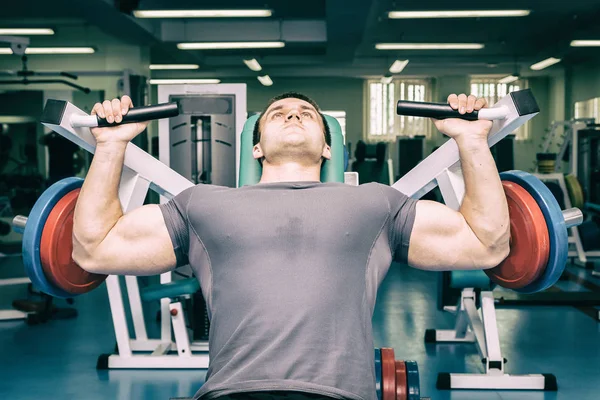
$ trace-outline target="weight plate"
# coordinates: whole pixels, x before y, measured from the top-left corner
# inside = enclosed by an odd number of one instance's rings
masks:
[[[516,183],[528,191],[537,202],[545,218],[550,240],[550,251],[547,265],[543,273],[537,280],[523,288],[513,290],[523,293],[533,293],[542,291],[553,285],[557,282],[565,268],[568,256],[568,235],[561,209],[548,188],[536,177],[528,173],[521,171],[510,171],[499,174],[502,180],[510,181]]]
[[[395,364],[396,370],[396,400],[407,400],[408,392],[407,387],[407,383],[406,366],[404,362],[400,360],[396,360]]]
[[[76,189],[68,193],[59,200],[53,208],[46,220],[40,242],[40,256],[45,275],[53,284],[71,294],[77,295],[89,292],[101,284],[108,276],[89,273],[77,265],[72,259],[73,241],[72,243],[73,216],[80,189]]]
[[[501,286],[512,289],[523,288],[536,280],[544,270],[548,261],[550,249],[548,228],[543,214],[534,198],[523,188],[514,182],[504,181],[502,182],[508,205],[510,220],[510,255],[496,267],[484,271],[491,280]]]
[[[572,207],[583,209],[585,202],[585,198],[582,187],[578,179],[575,175],[570,174],[565,176],[565,181]]]
[[[419,376],[418,365],[416,361],[405,361],[406,368],[407,384],[407,390],[408,394],[407,399],[410,400],[420,400],[420,380]]]
[[[22,249],[24,266],[27,274],[34,286],[43,292],[55,297],[66,298],[74,297],[73,295],[57,287],[48,281],[44,273],[40,257],[40,242],[44,226],[47,218],[55,204],[66,194],[82,186],[84,179],[72,177],[74,178],[66,178],[57,182],[44,191],[33,207],[30,213],[25,227],[23,233]]]
[[[395,400],[396,396],[396,373],[394,349],[390,348],[381,348],[382,374],[382,400]]]
[[[374,360],[376,384],[376,388],[377,398],[378,400],[382,400],[382,390],[381,385],[382,373],[381,356],[381,352],[379,348],[375,348],[374,351]]]

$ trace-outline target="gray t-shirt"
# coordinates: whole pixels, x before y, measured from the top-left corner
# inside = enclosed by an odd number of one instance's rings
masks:
[[[280,390],[308,392],[339,399],[370,400],[376,398],[371,321],[378,288],[393,261],[406,262],[410,237],[414,221],[416,201],[388,186],[375,183],[353,186],[340,183],[303,182],[278,182],[233,188],[200,184],[184,191],[168,202],[160,206],[174,247],[178,265],[190,264],[200,282],[210,318],[209,349],[210,364],[206,381],[193,398],[211,399],[237,392]]]

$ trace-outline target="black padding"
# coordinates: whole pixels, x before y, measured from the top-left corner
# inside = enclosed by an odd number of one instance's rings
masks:
[[[98,370],[107,370],[108,368],[108,361],[110,354],[101,354],[98,358],[96,368]]]
[[[518,91],[512,92],[510,94],[512,98],[514,104],[519,116],[522,116],[537,113],[540,111],[539,107],[530,88]]]
[[[425,343],[435,343],[437,342],[436,337],[436,330],[434,329],[427,329],[425,333],[425,339],[424,337]]]
[[[541,374],[543,375],[545,379],[544,384],[544,391],[557,391],[558,389],[556,376],[552,374]]]
[[[448,103],[440,103],[420,102],[399,100],[397,104],[396,111],[398,115],[435,118],[437,119],[456,118],[473,121],[478,119],[478,111],[473,111],[470,113],[460,114],[458,110],[453,109]]]
[[[450,373],[439,373],[438,376],[436,384],[436,388],[439,390],[450,390],[451,388],[451,382]]]
[[[46,101],[46,103],[40,121],[42,123],[47,123],[55,125],[60,125],[67,105],[67,101],[50,99]]]

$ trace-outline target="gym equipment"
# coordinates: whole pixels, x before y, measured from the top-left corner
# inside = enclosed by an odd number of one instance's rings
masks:
[[[408,396],[407,389],[407,377],[406,362],[398,360],[395,362],[396,370],[396,400],[407,400]]]
[[[518,185],[511,182],[502,181],[507,200],[510,218],[510,231],[511,237],[510,254],[503,262],[493,269],[485,270],[486,275],[494,282],[504,287],[514,289],[525,287],[539,277],[545,268],[549,257],[550,247],[548,231],[544,217],[535,200],[527,191]]]
[[[395,359],[394,350],[390,348],[381,348],[382,379],[382,400],[396,400],[396,374]]]
[[[542,174],[554,172],[555,168],[557,154],[553,153],[537,153],[536,156],[538,172]]]
[[[408,400],[420,400],[420,383],[418,367],[417,363],[414,361],[405,361],[407,386],[408,396]]]
[[[490,290],[489,279],[480,279],[477,275],[486,277],[483,271],[461,271],[462,277],[454,280],[456,285],[461,281],[467,284],[482,283],[480,292],[478,287],[469,286],[461,287],[462,291],[457,306],[448,308],[456,312],[455,330],[427,330],[425,336],[426,343],[449,342],[476,343],[485,367],[485,374],[453,374],[443,373],[438,375],[438,389],[495,389],[556,390],[556,379],[549,375],[510,375],[505,373],[498,334],[493,296]],[[438,185],[446,205],[455,210],[459,209],[465,192],[457,145],[454,140],[449,140],[393,185],[398,190],[416,199],[420,198]],[[536,115],[540,111],[530,89],[510,93],[489,109],[482,109],[476,117],[494,120],[488,138],[488,144],[492,146]],[[412,104],[407,108],[405,102],[398,107],[397,113],[405,115],[419,115],[437,118],[474,118],[473,114],[460,115],[445,103],[427,107],[421,111],[418,104]],[[469,280],[467,273],[475,278]],[[446,284],[453,279],[446,279]],[[443,280],[444,274],[439,275]]]
[[[382,379],[381,360],[381,351],[379,348],[375,348],[374,353],[374,362],[375,362],[374,366],[375,370],[375,384],[377,396],[377,400],[382,400],[382,390],[381,383]]]
[[[568,191],[569,197],[573,206],[577,208],[583,208],[585,204],[585,198],[581,184],[576,176],[572,174],[565,175],[565,181]]]
[[[47,279],[43,269],[40,254],[40,244],[43,231],[46,221],[53,208],[64,195],[72,191],[81,187],[83,180],[79,178],[67,178],[56,183],[48,188],[36,202],[30,213],[23,230],[23,261],[27,275],[31,280],[34,286],[43,292],[55,297],[64,298],[74,297],[72,294],[54,285]],[[24,221],[20,217],[18,221]]]
[[[567,208],[564,203],[564,194],[561,187],[559,186],[561,185],[556,182],[550,181],[544,181],[543,179],[541,180],[545,182],[544,183],[552,193],[553,194],[561,209],[563,209]]]
[[[80,190],[76,188],[61,198],[52,209],[44,225],[40,243],[40,257],[44,275],[55,285],[66,292],[73,294],[81,294],[89,292],[101,284],[106,279],[106,275],[92,274],[80,268],[71,258],[73,247],[72,238],[74,210]]]
[[[578,225],[583,221],[583,216],[580,210],[577,209],[561,210],[552,193],[541,181],[534,176],[521,171],[511,171],[500,174],[501,179],[516,183],[526,189],[536,201],[542,212],[547,224],[550,241],[550,251],[547,265],[543,274],[541,277],[525,287],[516,290],[522,293],[532,293],[544,290],[553,285],[557,282],[565,268],[568,256],[568,236],[567,227]]]

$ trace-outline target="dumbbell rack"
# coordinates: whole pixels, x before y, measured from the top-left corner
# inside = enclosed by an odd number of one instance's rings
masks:
[[[440,342],[475,343],[484,365],[484,373],[441,373],[438,377],[438,389],[492,389],[543,390],[547,388],[546,378],[543,374],[512,375],[505,373],[504,367],[505,361],[502,355],[493,295],[491,291],[483,291],[478,295],[474,288],[464,288],[456,309],[456,322],[453,330],[436,330],[434,340]],[[445,204],[455,210],[459,209],[465,194],[465,186],[459,159],[458,146],[454,140],[449,140],[393,185],[393,187],[413,198],[418,199],[439,185]],[[504,118],[494,120],[488,138],[488,143],[490,147],[517,129],[538,113],[539,109],[529,90],[510,93],[493,106],[493,108],[505,108]],[[481,305],[478,310],[477,303]]]
[[[98,367],[103,368],[149,369],[208,368],[208,343],[205,341],[190,343],[183,310],[180,299],[161,299],[161,339],[148,339],[137,276],[124,276],[134,330],[134,340],[129,331],[119,276],[111,275],[106,279],[107,289],[117,344],[117,353],[99,358]],[[194,184],[132,143],[128,143],[126,151],[119,189],[119,197],[123,212],[126,213],[143,205],[149,188],[169,199]],[[65,108],[59,123],[42,118],[42,124],[93,154],[97,144],[88,127],[73,127],[72,120],[89,115],[69,102],[62,102]],[[165,273],[160,276],[160,284],[170,283],[172,278],[171,273]],[[172,330],[175,337],[173,342]]]

